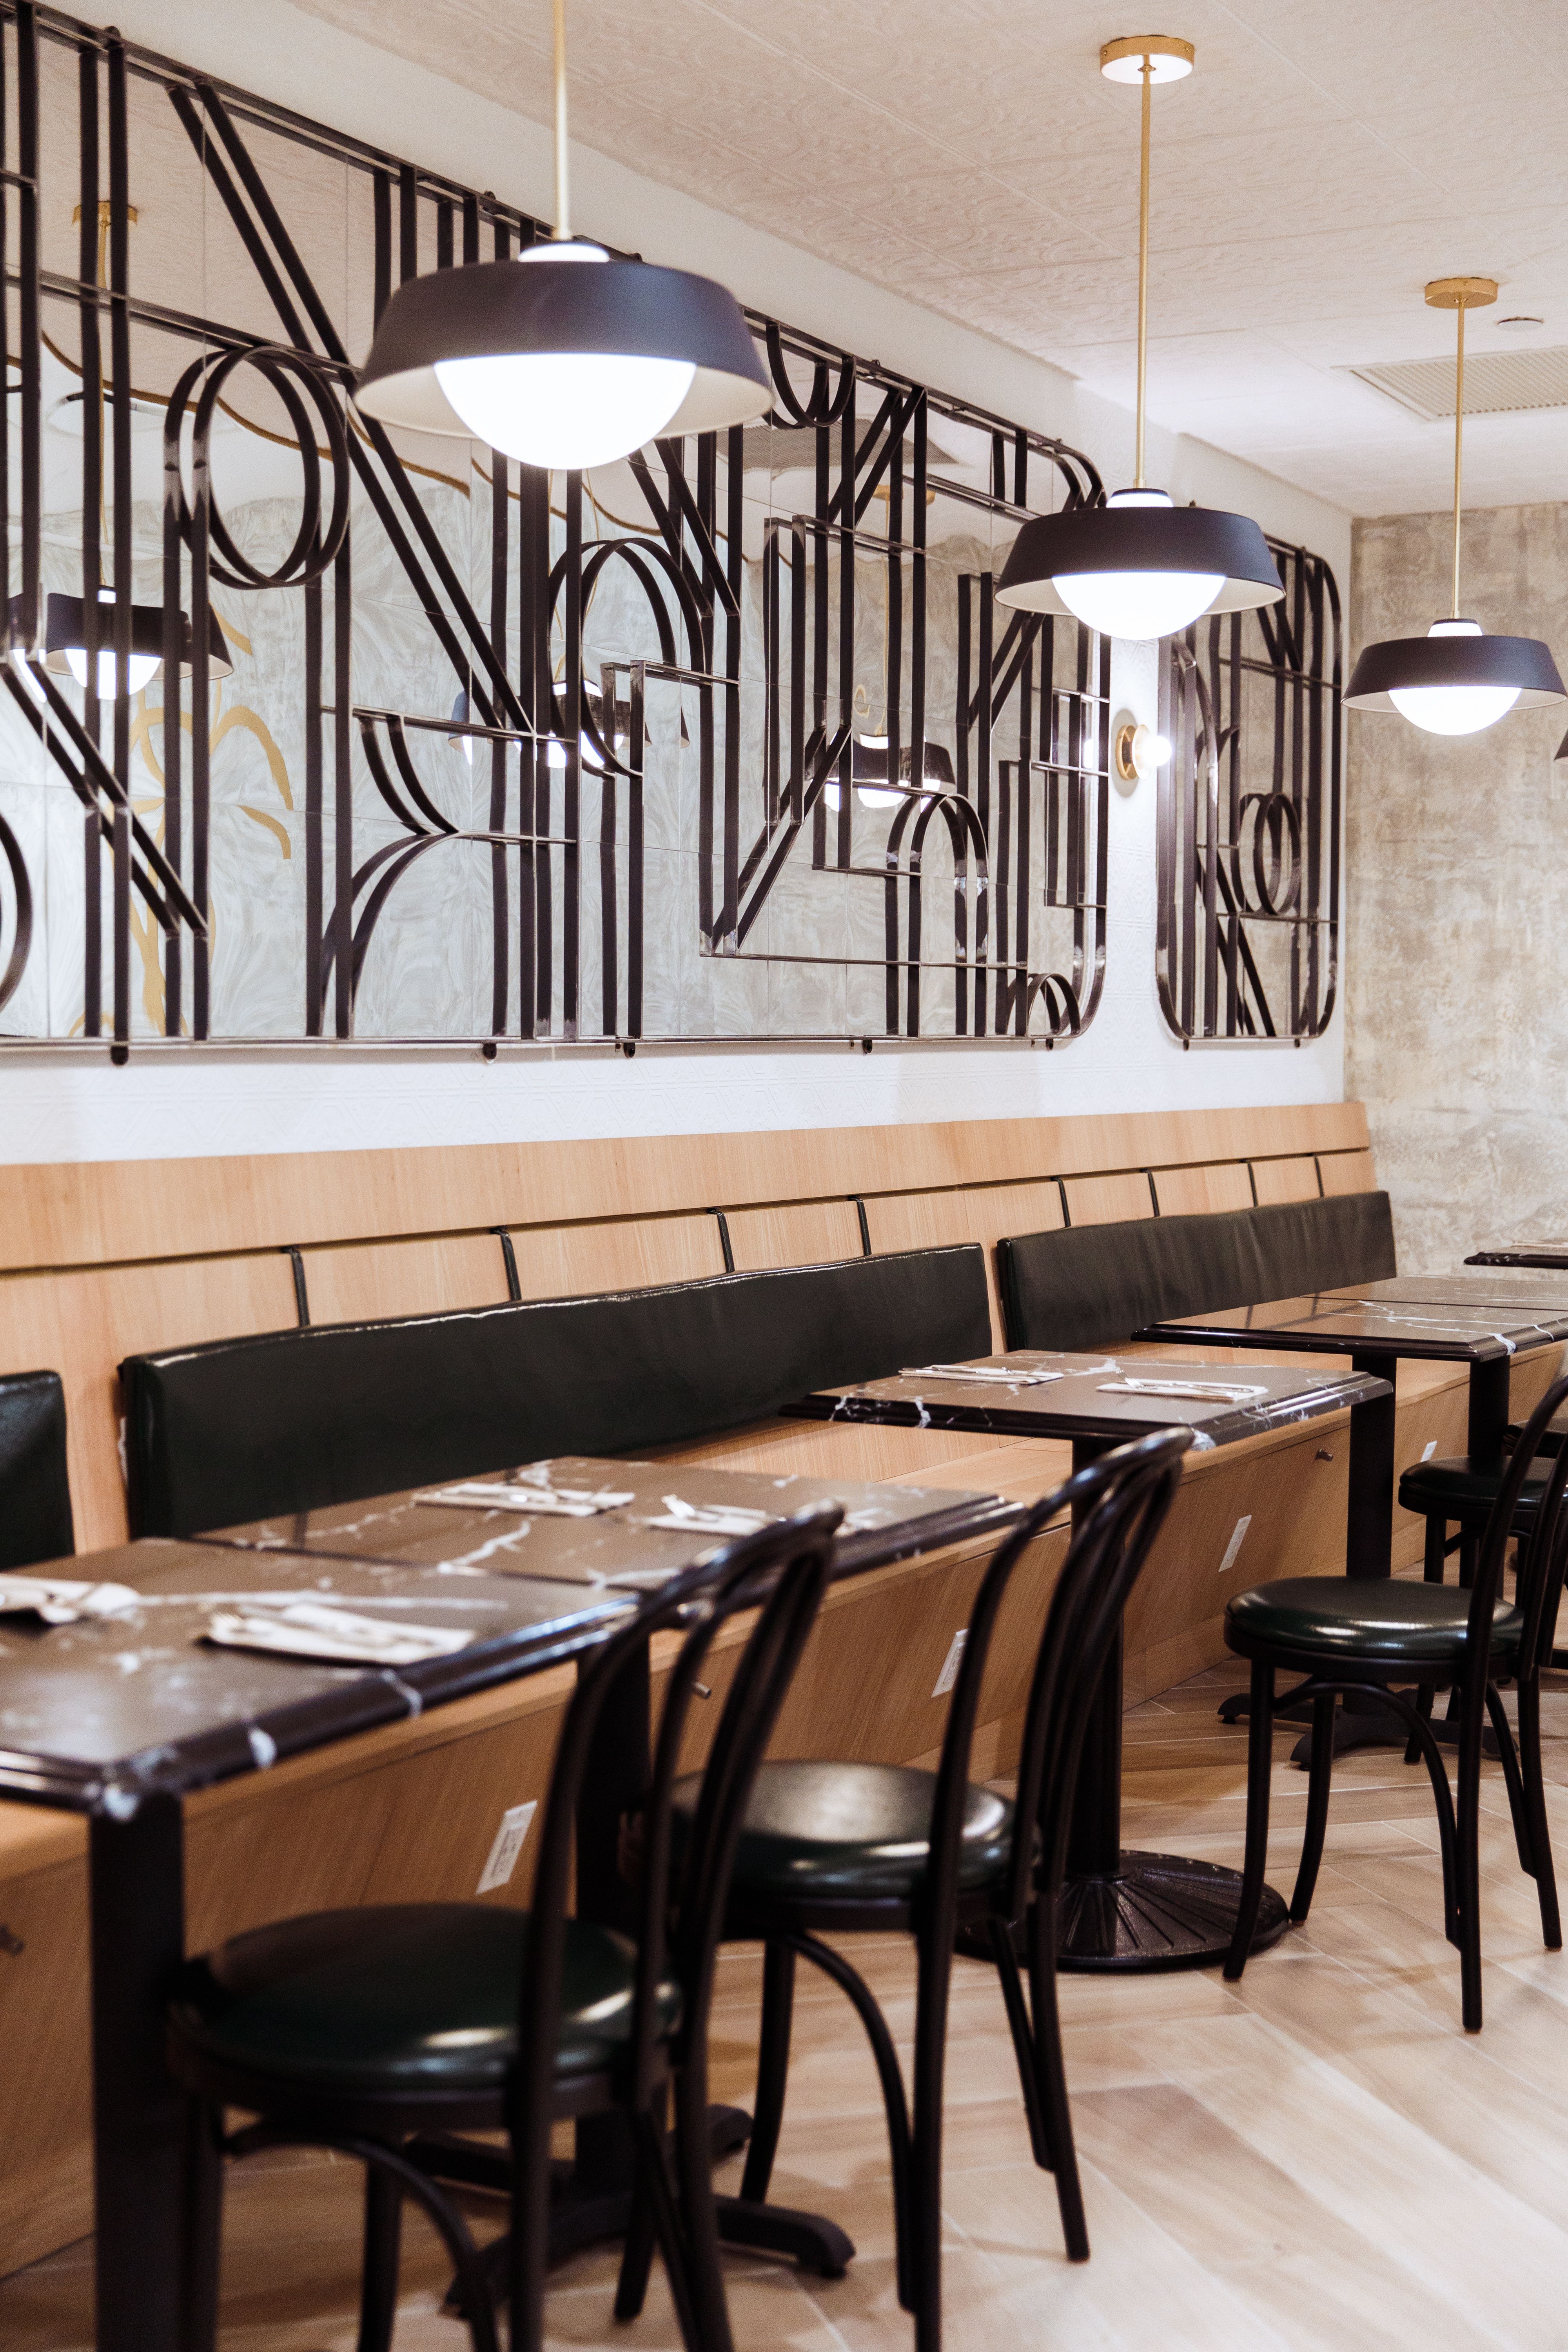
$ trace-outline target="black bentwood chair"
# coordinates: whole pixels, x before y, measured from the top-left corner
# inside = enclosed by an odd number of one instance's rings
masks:
[[[937,1772],[839,1760],[764,1763],[758,1774],[737,1850],[723,1937],[765,1943],[762,2035],[754,2117],[741,2197],[765,2200],[780,2132],[788,2063],[796,1956],[807,1958],[845,1990],[865,2027],[879,2070],[891,2149],[899,2301],[914,2315],[919,2352],[937,2352],[941,2328],[942,2108],[949,1985],[955,1930],[963,1924],[988,1938],[1001,1978],[1037,2164],[1054,2173],[1068,2252],[1077,2261],[1089,2255],[1055,2000],[1056,1900],[1064,1874],[1074,1784],[1090,1707],[1124,1604],[1172,1503],[1190,1432],[1173,1428],[1112,1451],[1036,1505],[1007,1537],[987,1569],[973,1608]],[[1030,1543],[1068,1507],[1076,1528],[1047,1609],[1028,1700],[1015,1803],[969,1781],[971,1749],[990,1643],[1011,1577]],[[871,1992],[847,1958],[820,1936],[893,1930],[915,1937],[919,1965],[912,2124],[893,2040]],[[640,2309],[652,2249],[646,2230],[628,2238],[616,2315],[629,2318]],[[699,1784],[688,1780],[675,1789],[675,1823],[700,1823]],[[1027,1916],[1029,2000],[1024,1999],[1012,1930]]]
[[[1432,1780],[1442,1844],[1446,1936],[1460,1951],[1463,2023],[1472,2032],[1481,2027],[1479,1832],[1482,1735],[1489,1714],[1497,1739],[1521,1868],[1536,1879],[1544,1944],[1555,1951],[1562,1938],[1541,1767],[1539,1675],[1549,1659],[1568,1545],[1568,1450],[1551,1458],[1526,1524],[1520,1508],[1541,1436],[1568,1394],[1568,1376],[1543,1395],[1507,1465],[1479,1542],[1473,1583],[1468,1591],[1436,1582],[1328,1577],[1279,1580],[1233,1596],[1226,1610],[1226,1645],[1252,1661],[1246,1862],[1242,1898],[1225,1975],[1235,1981],[1244,1969],[1263,1886],[1268,1819],[1275,1669],[1308,1676],[1298,1696],[1314,1701],[1306,1834],[1289,1917],[1305,1921],[1321,1858],[1330,1796],[1335,1695],[1352,1690],[1382,1697],[1405,1722]],[[1458,1695],[1458,1806],[1426,1712],[1434,1687],[1453,1688]],[[1501,1597],[1505,1554],[1522,1523],[1514,1602]],[[1498,1677],[1513,1677],[1518,1694],[1518,1748],[1496,1686]],[[1387,1686],[1391,1675],[1419,1678],[1417,1701]]]
[[[512,2165],[509,2270],[513,2352],[538,2352],[542,2343],[552,2122],[616,2108],[630,2120],[641,2186],[689,2352],[731,2352],[710,2175],[706,2040],[713,1968],[732,1856],[754,1774],[821,1601],[841,1512],[830,1506],[780,1523],[710,1557],[643,1601],[582,1661],[552,1773],[531,1912],[462,1902],[342,1911],[280,1922],[240,1937],[190,1965],[171,2011],[171,2056],[178,2076],[211,2105],[215,2130],[227,2105],[261,2118],[223,2143],[233,2157],[279,2145],[319,2145],[359,2158],[367,2169],[360,2352],[386,2352],[395,2323],[402,2200],[420,2204],[447,2245],[475,2352],[496,2352],[499,2336],[484,2264],[461,2214],[417,2160],[420,2133],[506,2129]],[[578,1801],[603,1702],[638,1646],[667,1627],[686,1633],[668,1678],[638,1845],[638,1943],[566,1914]],[[759,1612],[738,1658],[677,1867],[671,1867],[670,1801],[683,1728],[705,1656],[724,1621],[752,1606]],[[192,2288],[192,2307],[210,2318],[216,2303],[216,2222]],[[674,2078],[676,2185],[670,2181],[662,2114]]]

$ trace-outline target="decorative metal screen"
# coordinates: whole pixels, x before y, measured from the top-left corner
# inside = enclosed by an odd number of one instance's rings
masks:
[[[1173,754],[1159,772],[1157,981],[1163,1016],[1182,1040],[1317,1038],[1329,1027],[1337,992],[1342,740],[1342,632],[1338,585],[1325,559],[1270,540],[1287,591],[1282,604],[1201,621],[1162,650],[1160,725]]]
[[[620,467],[551,478],[464,444],[389,433],[352,407],[353,368],[396,279],[518,251],[542,230],[517,211],[40,7],[0,6],[0,204],[9,427],[0,475],[11,583],[0,721],[0,1028],[9,1039],[720,1039],[954,1035],[1067,1040],[1094,1017],[1105,954],[1109,646],[1075,624],[998,613],[993,585],[1018,525],[1037,506],[1097,500],[1099,476],[1077,451],[757,317],[776,404],[763,425],[651,447]],[[83,599],[79,649],[48,648],[51,597]],[[134,674],[144,629],[163,658],[158,675]]]

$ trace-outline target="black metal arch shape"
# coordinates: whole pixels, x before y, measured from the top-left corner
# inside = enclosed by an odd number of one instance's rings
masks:
[[[0,816],[0,849],[10,870],[15,908],[13,950],[0,979],[0,1008],[4,1008],[18,989],[29,957],[33,925],[33,906],[30,884],[20,845],[5,819]]]
[[[770,412],[765,423],[782,427],[826,427],[839,422],[847,409],[857,384],[857,365],[851,355],[840,354],[837,383],[830,396],[828,390],[829,363],[824,356],[813,362],[813,389],[807,400],[803,404],[790,380],[779,322],[769,319],[764,325],[764,342],[776,399],[785,413]]]
[[[990,874],[988,844],[976,811],[963,796],[939,791],[912,793],[892,819],[885,856],[887,870],[885,924],[888,960],[887,1004],[889,1032],[895,1032],[899,937],[898,885],[901,878],[908,882],[908,964],[906,973],[905,1034],[920,1034],[920,980],[923,900],[922,860],[925,837],[934,815],[942,814],[954,856],[953,941],[958,998],[954,1010],[961,1034],[968,1018],[962,976],[973,969],[977,979],[976,1018],[982,1017],[978,993],[980,977],[987,969]],[[968,904],[965,887],[973,849],[977,883],[973,954],[968,937]],[[904,835],[910,833],[908,866],[902,863]]]
[[[307,353],[276,345],[204,355],[183,372],[166,405],[163,436],[165,497],[174,502],[181,537],[195,554],[200,514],[221,561],[211,561],[211,571],[224,584],[240,591],[301,585],[322,575],[342,548],[350,520],[349,452],[343,415],[329,389],[326,371]],[[295,431],[304,476],[300,521],[292,545],[280,564],[268,573],[250,562],[230,536],[213,492],[210,448],[213,420],[228,377],[243,365],[254,366],[277,393]],[[291,377],[305,387],[324,432],[332,475],[332,505],[324,533],[321,528],[321,464],[310,408]],[[180,440],[186,410],[198,382],[202,386],[193,422],[193,500],[187,499],[180,455]]]
[[[626,562],[642,585],[659,638],[661,662],[672,667],[702,668],[703,626],[701,609],[690,583],[668,549],[658,541],[641,537],[600,541],[582,558],[581,593],[584,611],[602,572],[613,558]],[[612,744],[606,744],[584,697],[580,713],[580,730],[587,733],[608,774],[626,777],[641,772],[616,759]],[[680,663],[676,632],[659,590],[654,568],[662,572],[674,591],[685,629],[688,661]],[[551,569],[548,608],[553,614],[569,577],[569,555],[563,553]],[[564,739],[570,733],[553,680],[549,687],[550,731]]]

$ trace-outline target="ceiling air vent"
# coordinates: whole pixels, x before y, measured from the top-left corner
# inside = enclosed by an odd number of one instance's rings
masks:
[[[1466,353],[1466,415],[1497,415],[1568,406],[1568,346],[1537,350]],[[1417,362],[1378,363],[1344,370],[1426,420],[1435,420],[1454,415],[1456,372],[1452,357]]]

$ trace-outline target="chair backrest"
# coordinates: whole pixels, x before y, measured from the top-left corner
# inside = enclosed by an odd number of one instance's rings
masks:
[[[1026,1711],[1017,1778],[1014,1840],[1005,1891],[1007,1917],[1016,1920],[1026,1906],[1036,1858],[1035,1822],[1059,1816],[1062,1846],[1079,1758],[1101,1669],[1126,1602],[1177,1489],[1182,1456],[1193,1440],[1190,1429],[1173,1427],[1113,1449],[1037,1502],[1005,1538],[988,1568],[973,1608],[943,1742],[932,1814],[931,1860],[921,1896],[928,1909],[955,1902],[972,1748],[991,1641],[1008,1584],[1029,1544],[1068,1509],[1076,1525],[1046,1613]]]
[[[132,1533],[184,1536],[566,1454],[613,1454],[688,1441],[763,1419],[814,1389],[877,1377],[910,1363],[986,1355],[991,1344],[984,1253],[971,1244],[596,1295],[521,1302],[447,1314],[310,1327],[131,1358],[121,1365]]]
[[[65,1398],[59,1375],[50,1370],[0,1377],[0,1570],[13,1570],[67,1556],[74,1551],[74,1528],[67,1465],[67,1429]]]
[[[548,2241],[548,2161],[565,1932],[580,1799],[595,1727],[606,1698],[635,1652],[656,1633],[674,1629],[684,1635],[667,1681],[658,1737],[640,1818],[637,1974],[627,2078],[633,2101],[647,2101],[657,2079],[655,2035],[658,1987],[671,1962],[682,1990],[681,2039],[699,2042],[705,2032],[717,1946],[734,1853],[751,1788],[826,1589],[841,1510],[822,1505],[716,1551],[642,1602],[580,1663],[576,1689],[563,1723],[545,1808],[521,1991],[512,2128],[520,2159],[512,2234],[514,2352],[538,2352],[542,2332],[542,2287]],[[678,1880],[672,1872],[671,1798],[690,1703],[713,1639],[729,1618],[756,1610],[734,1669],[703,1776],[690,1836],[683,1843]]]
[[[1156,1319],[1295,1297],[1334,1286],[1391,1276],[1397,1271],[1389,1195],[1373,1191],[1205,1214],[1160,1216],[1002,1238],[997,1244],[998,1282],[1009,1346],[1073,1349],[1113,1345]]]
[[[1560,1448],[1550,1455],[1536,1515],[1529,1533],[1520,1540],[1515,1598],[1521,1618],[1521,1667],[1539,1667],[1549,1661],[1552,1647],[1557,1604],[1568,1559],[1568,1449]],[[1489,1650],[1493,1612],[1501,1590],[1501,1580],[1519,1498],[1552,1418],[1568,1399],[1568,1373],[1554,1381],[1539,1401],[1510,1456],[1479,1545],[1467,1628],[1472,1657],[1485,1659]],[[1485,1675],[1471,1675],[1466,1699],[1479,1732]]]

